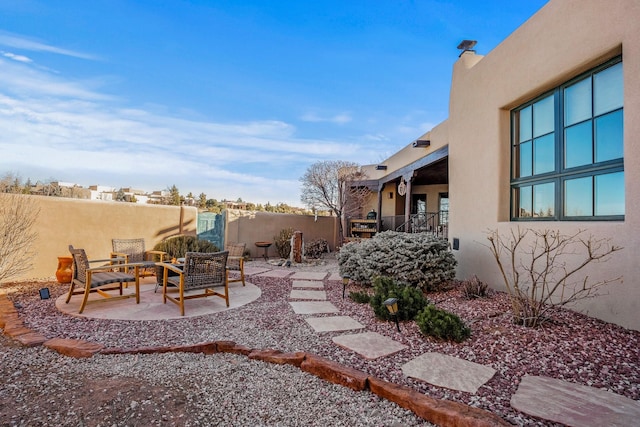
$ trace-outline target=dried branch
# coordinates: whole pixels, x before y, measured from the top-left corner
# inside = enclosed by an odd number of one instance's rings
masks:
[[[39,213],[39,209],[34,200],[27,196],[19,194],[0,194],[0,283],[8,279],[19,275],[31,269],[35,254],[33,247],[38,235],[32,230]]]
[[[588,276],[574,281],[575,276],[590,264],[608,260],[612,254],[623,248],[612,244],[609,239],[597,239],[593,236],[583,237],[584,229],[571,234],[563,234],[559,231],[549,230],[540,231],[518,227],[511,230],[508,236],[500,235],[496,229],[488,232],[489,248],[495,259],[510,297],[515,322],[535,328],[544,322],[550,309],[557,306],[566,306],[587,298],[591,298],[600,295],[600,289],[612,283],[621,281],[622,277],[602,280],[591,283]],[[530,242],[526,248],[522,247],[525,241]],[[510,264],[505,266],[505,254]]]

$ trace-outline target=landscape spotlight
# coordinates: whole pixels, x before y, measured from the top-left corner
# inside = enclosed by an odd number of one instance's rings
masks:
[[[348,284],[350,280],[350,276],[348,275],[346,275],[342,277],[343,289],[343,293],[342,295],[344,300],[345,296],[345,293],[346,287]]]
[[[48,288],[41,288],[39,291],[40,298],[43,300],[45,299],[49,299],[50,297],[50,292]]]
[[[392,316],[395,320],[396,326],[399,333],[400,331],[398,317],[398,300],[395,298],[391,298],[384,301],[384,304],[387,308]]]

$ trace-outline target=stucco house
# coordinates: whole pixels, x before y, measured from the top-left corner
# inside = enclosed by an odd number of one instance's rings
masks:
[[[495,260],[487,247],[487,230],[495,230],[504,233],[518,226],[537,230],[552,229],[568,234],[582,228],[597,238],[610,238],[613,243],[624,248],[608,260],[584,271],[596,280],[622,276],[624,281],[608,286],[608,294],[583,301],[574,309],[595,317],[640,331],[640,205],[640,92],[640,3],[636,0],[552,0],[484,57],[466,49],[454,64],[447,119],[378,165],[363,166],[369,188],[375,189],[370,202],[362,211],[376,210],[379,229],[431,230],[449,239],[459,264],[456,276],[462,279],[475,275],[495,288],[501,289],[501,280]]]

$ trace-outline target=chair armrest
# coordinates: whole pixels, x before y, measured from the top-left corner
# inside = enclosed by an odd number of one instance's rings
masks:
[[[183,270],[180,267],[173,264],[161,262],[160,263],[156,263],[156,266],[164,268],[179,274],[183,274]]]
[[[156,250],[148,250],[150,251],[146,251],[145,254],[150,255],[158,255],[160,258],[160,262],[164,261],[165,258],[168,257],[169,254],[167,252]]]
[[[86,271],[93,271],[91,272],[106,270],[111,270],[115,268],[119,269],[124,268],[135,268],[136,270],[144,264],[140,263],[127,263],[125,264],[103,265],[102,266],[92,267],[87,269]]]
[[[105,259],[96,259],[88,260],[89,263],[95,263],[100,262],[102,263],[107,262],[111,263],[115,260],[118,260],[118,258],[124,258],[126,263],[126,257],[123,253],[123,255],[124,256],[115,258],[113,257]]]

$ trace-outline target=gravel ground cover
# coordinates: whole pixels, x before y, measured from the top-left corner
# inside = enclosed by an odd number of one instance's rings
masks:
[[[342,283],[325,281],[328,300],[340,309],[340,315],[349,315],[365,326],[367,331],[383,334],[409,347],[397,354],[369,361],[332,343],[331,338],[344,332],[316,333],[287,303],[292,279],[253,277],[248,280],[262,289],[262,297],[246,306],[209,316],[165,321],[122,321],[77,318],[60,314],[52,301],[68,289],[54,282],[27,282],[5,285],[26,326],[50,337],[82,339],[124,349],[152,346],[191,344],[219,340],[231,340],[248,347],[310,352],[399,384],[407,385],[432,397],[458,401],[493,412],[514,425],[555,425],[512,410],[509,402],[524,374],[542,375],[608,390],[635,400],[640,400],[640,333],[565,310],[554,311],[551,321],[538,330],[512,324],[508,300],[505,293],[490,291],[488,298],[465,300],[459,287],[428,295],[437,306],[458,314],[472,329],[472,337],[460,344],[442,342],[423,336],[414,322],[402,322],[400,334],[392,323],[376,320],[370,307],[342,298]],[[21,348],[2,336],[0,343],[0,371],[4,379],[12,378],[0,386],[0,425],[9,425],[161,425],[429,425],[414,415],[369,393],[358,393],[330,384],[288,366],[271,365],[228,354],[207,356],[184,354],[98,356],[84,360],[65,358],[42,348]],[[498,373],[475,394],[445,389],[403,376],[400,366],[427,352],[439,352],[493,367]],[[323,265],[291,268],[297,270],[329,271],[336,268],[332,260]],[[39,300],[37,289],[46,285],[50,288],[53,300]],[[273,266],[252,260],[251,266]]]

